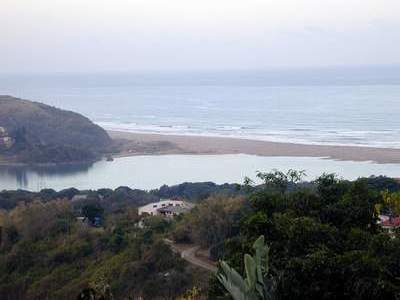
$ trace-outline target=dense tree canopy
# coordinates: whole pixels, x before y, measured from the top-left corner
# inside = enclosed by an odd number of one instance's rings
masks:
[[[107,222],[100,228],[88,226],[75,219],[69,200],[57,200],[48,202],[34,201],[28,204],[21,204],[12,210],[0,212],[0,298],[12,300],[21,299],[77,299],[79,295],[98,295],[97,299],[101,299],[105,292],[111,293],[116,300],[142,296],[146,299],[165,299],[177,297],[193,286],[193,275],[186,264],[157,236],[158,229],[152,224],[143,229],[137,227],[138,215],[129,209],[125,213],[108,215]],[[90,211],[99,212],[98,207],[90,207]]]
[[[358,180],[354,182],[344,182],[331,175],[323,175],[316,182],[316,190],[308,188],[296,188],[291,191],[264,189],[254,193],[249,198],[252,209],[242,220],[239,236],[234,238],[239,240],[242,247],[237,247],[237,241],[233,243],[227,240],[226,245],[231,246],[225,253],[225,257],[238,267],[243,268],[242,263],[239,259],[259,235],[264,235],[271,250],[271,263],[278,281],[278,294],[280,298],[305,299],[394,299],[400,298],[400,244],[399,235],[393,236],[382,230],[377,224],[375,205],[384,202],[381,191],[370,187],[367,180]],[[283,186],[279,180],[279,187]]]

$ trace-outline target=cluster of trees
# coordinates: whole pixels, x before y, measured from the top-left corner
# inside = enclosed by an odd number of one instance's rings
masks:
[[[209,198],[205,201],[198,205],[188,214],[184,215],[180,221],[176,223],[172,236],[176,242],[193,243],[197,244],[205,248],[209,248],[211,258],[216,260],[222,255],[226,239],[236,236],[240,233],[240,221],[245,215],[247,210],[250,209],[245,197],[241,196],[231,197],[217,195]]]
[[[269,249],[269,274],[276,284],[275,297],[285,299],[398,299],[400,295],[400,232],[388,233],[377,224],[378,207],[396,209],[399,186],[395,180],[381,177],[360,179],[353,182],[340,180],[333,175],[324,175],[314,182],[305,184],[300,182],[301,174],[294,172],[286,174],[277,171],[270,173],[261,173],[257,176],[265,183],[255,188],[244,199],[236,198],[220,200],[210,199],[201,204],[190,214],[184,217],[181,224],[177,225],[174,235],[177,240],[184,238],[218,250],[211,253],[214,257],[225,261],[225,275],[227,264],[245,278],[246,270],[244,257],[245,253],[253,253],[252,245],[260,236],[264,236]],[[226,299],[227,292],[216,278],[211,281],[209,293],[211,299]]]
[[[195,279],[193,273],[179,256],[173,253],[169,247],[163,243],[160,237],[164,229],[157,221],[151,222],[143,229],[136,226],[139,219],[136,208],[127,209],[124,213],[107,215],[103,226],[99,228],[84,225],[75,218],[71,202],[66,200],[57,200],[46,202],[35,200],[28,204],[21,204],[9,211],[0,211],[0,299],[79,299],[120,299],[142,297],[146,299],[174,299],[191,289]]]
[[[190,199],[190,201],[195,203],[200,202],[205,199],[213,195],[224,195],[225,197],[229,197],[234,196],[239,194],[244,195],[245,191],[241,190],[241,186],[237,184],[225,184],[219,185],[212,182],[200,182],[198,183],[184,183],[177,185],[172,186],[162,185],[159,189],[154,191],[155,194],[162,198],[173,198],[177,197],[186,199]]]
[[[375,207],[377,213],[380,214],[384,214],[390,217],[393,217],[400,216],[400,192],[396,192],[392,193],[387,190],[386,190],[382,192],[383,202],[384,203],[378,203]]]

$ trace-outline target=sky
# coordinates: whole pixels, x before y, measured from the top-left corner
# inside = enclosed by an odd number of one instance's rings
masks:
[[[400,0],[394,0],[36,0],[0,0],[0,72],[79,72],[157,70],[215,70],[320,67],[328,66],[379,65],[400,64]]]

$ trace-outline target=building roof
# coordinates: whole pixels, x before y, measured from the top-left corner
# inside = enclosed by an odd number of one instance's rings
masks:
[[[391,227],[395,228],[400,227],[400,215],[399,217],[391,218],[382,222],[381,225],[385,227]]]
[[[85,200],[89,197],[88,196],[87,194],[76,194],[78,195],[74,195],[71,200],[72,202],[81,200]]]
[[[157,211],[161,213],[165,213],[167,212],[175,214],[179,214],[187,212],[191,209],[179,206],[167,206],[165,207],[159,208]]]
[[[151,208],[155,205],[157,205],[157,207],[162,207],[163,203],[165,206],[165,207],[169,205],[171,202],[171,204],[175,204],[177,203],[186,205],[186,202],[182,200],[164,199],[160,199],[160,200],[156,202],[152,202],[145,205],[139,207],[139,209]]]

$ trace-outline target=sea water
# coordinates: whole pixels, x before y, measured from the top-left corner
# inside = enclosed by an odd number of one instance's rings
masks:
[[[107,129],[149,133],[243,137],[262,140],[311,144],[354,145],[400,148],[400,67],[382,68],[352,68],[313,70],[269,71],[203,72],[104,73],[94,74],[0,74],[0,93],[35,100],[81,113]]]
[[[0,74],[0,93],[37,101],[81,113],[106,129],[132,132],[211,136],[223,136],[283,142],[332,145],[350,145],[400,148],[400,67],[362,67],[358,68],[338,68],[314,70],[297,70],[206,72],[148,72],[77,74]],[[201,164],[185,161],[191,156],[134,157],[126,165],[119,160],[112,163],[99,162],[90,167],[85,166],[78,170],[66,170],[62,167],[41,170],[0,168],[0,188],[26,188],[35,190],[46,187],[58,189],[73,186],[81,188],[115,187],[121,185],[143,188],[154,188],[165,183],[178,183],[182,181],[194,181],[241,182],[243,175],[251,175],[258,169],[268,169],[272,166],[281,169],[289,167],[307,169],[313,174],[325,172],[336,172],[347,178],[382,174],[396,177],[400,176],[399,165],[377,165],[369,163],[338,162],[313,158],[303,164],[295,165],[299,158],[265,158],[240,156],[225,156],[230,162],[230,168],[226,168],[223,157],[201,156]],[[115,167],[122,170],[114,174]]]

